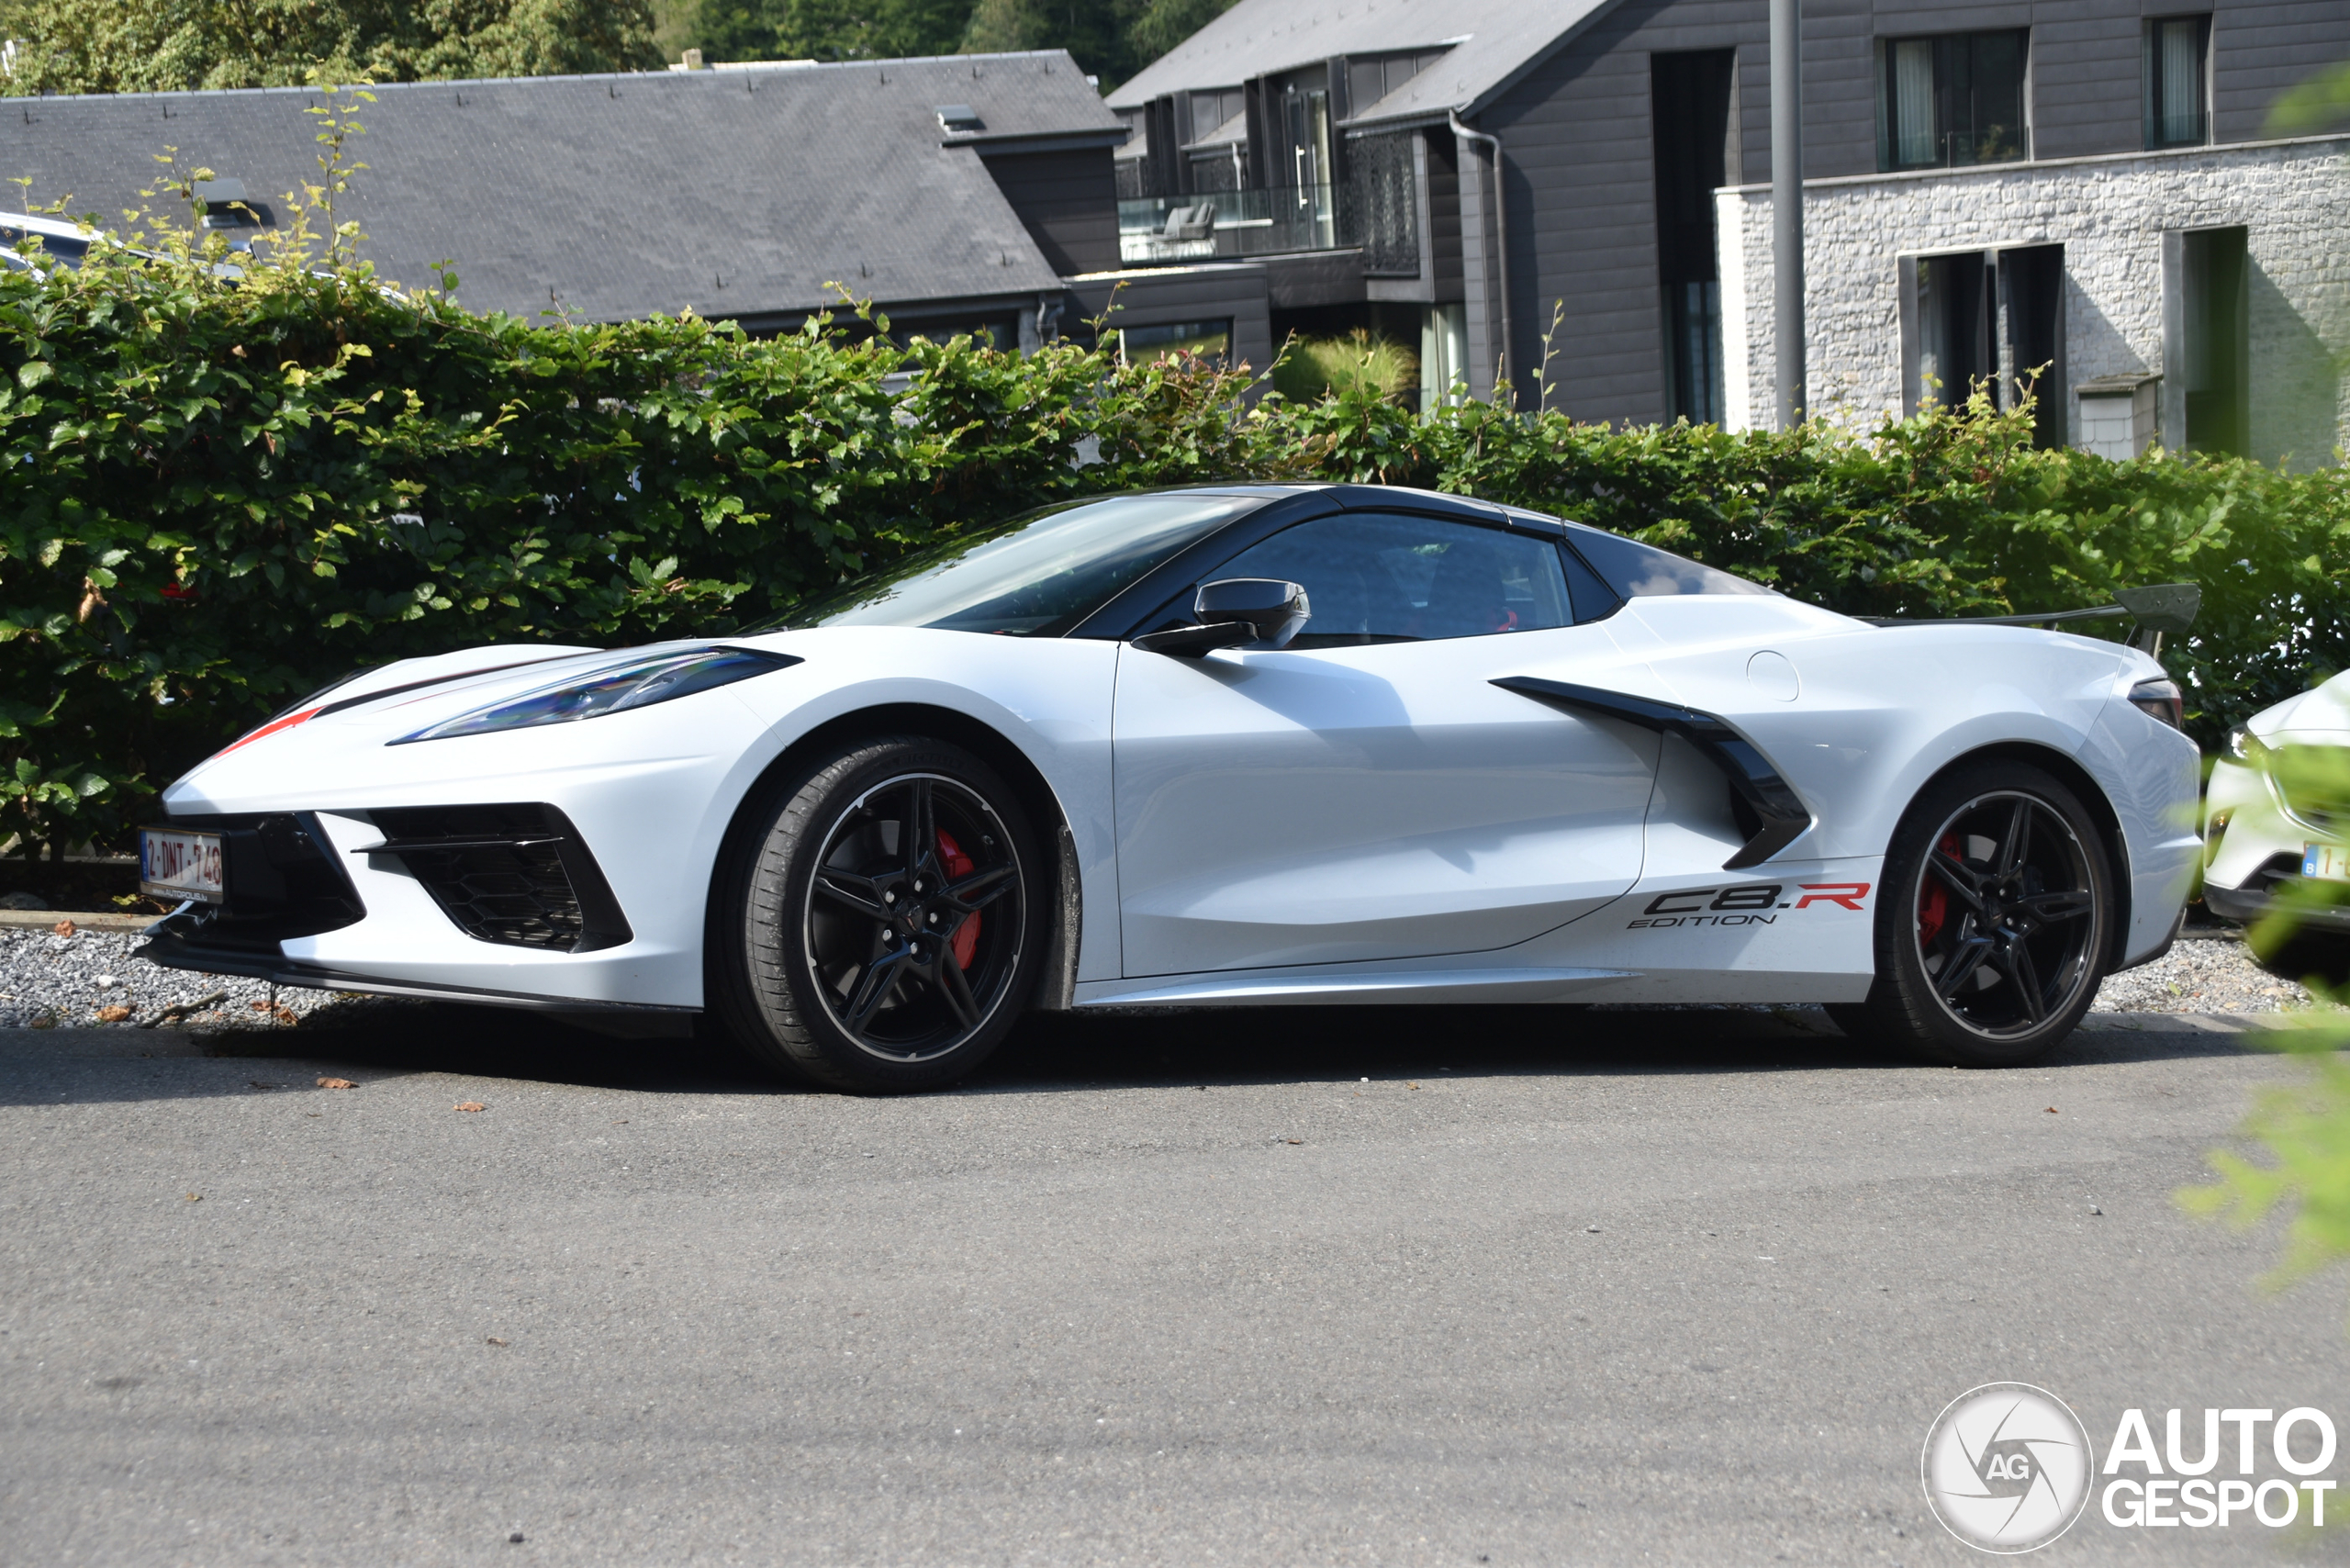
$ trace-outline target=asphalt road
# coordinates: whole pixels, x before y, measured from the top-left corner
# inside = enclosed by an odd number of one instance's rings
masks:
[[[2350,1409],[2342,1280],[2269,1299],[2251,1287],[2277,1242],[2185,1218],[2169,1200],[2264,1084],[2291,1074],[2203,1019],[2103,1016],[2044,1069],[1978,1074],[1889,1065],[1797,1014],[1326,1011],[1038,1023],[963,1090],[890,1102],[776,1091],[687,1046],[616,1044],[502,1016],[391,1009],[338,1034],[285,1030],[225,1058],[172,1035],[19,1031],[0,1036],[0,1554],[9,1563],[1918,1563],[1981,1561],[1934,1522],[1917,1479],[1920,1441],[1944,1403],[1986,1380],[2037,1383],[2073,1405],[2102,1454],[2124,1406],[2258,1406]],[[2040,1562],[2331,1560],[2335,1532],[2115,1529],[2092,1511]]]

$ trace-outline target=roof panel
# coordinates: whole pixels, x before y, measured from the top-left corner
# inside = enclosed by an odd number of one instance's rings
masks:
[[[617,319],[686,309],[726,317],[808,310],[832,301],[831,283],[891,304],[1058,288],[1056,275],[970,146],[944,147],[936,105],[970,104],[994,137],[1115,131],[1120,126],[1063,51],[817,66],[383,85],[352,116],[367,128],[350,153],[365,163],[341,209],[368,233],[363,251],[383,274],[412,286],[431,282],[434,262],[453,261],[465,305],[535,315],[554,301],[593,319]],[[207,166],[271,203],[317,178],[313,91],[277,90],[28,99],[28,123],[11,127],[9,175],[31,174],[36,203],[71,195],[70,208],[114,220],[155,178],[153,157],[168,142],[185,166]]]
[[[1355,121],[1404,118],[1467,107],[1509,80],[1566,34],[1610,5],[1614,0],[1243,0],[1108,95],[1112,106],[1134,107],[1167,93],[1232,85],[1251,78],[1343,55],[1374,54],[1455,43],[1449,52],[1374,105],[1353,106]]]

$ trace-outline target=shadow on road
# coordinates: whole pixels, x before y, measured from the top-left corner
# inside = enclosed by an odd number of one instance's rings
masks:
[[[1021,1023],[997,1056],[959,1087],[961,1092],[1029,1092],[1175,1082],[1221,1085],[1460,1072],[1566,1076],[1902,1069],[1905,1060],[1841,1035],[1818,1010],[1384,1006],[1032,1015]],[[227,1031],[194,1037],[110,1031],[0,1032],[0,1103],[57,1103],[262,1093],[308,1082],[304,1071],[339,1071],[358,1080],[433,1072],[670,1093],[809,1093],[774,1080],[715,1039],[618,1040],[520,1013],[449,1004],[368,1000],[330,1008],[294,1029]],[[2116,1063],[2239,1054],[2252,1040],[2168,1014],[2098,1016],[2038,1067],[2056,1070]],[[186,1070],[189,1058],[241,1058],[252,1071]]]

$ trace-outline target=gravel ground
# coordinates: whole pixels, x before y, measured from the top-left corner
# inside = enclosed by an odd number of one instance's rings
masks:
[[[127,1027],[155,1021],[167,1007],[189,1007],[176,1022],[197,1027],[282,1027],[326,1008],[352,1005],[357,999],[308,989],[276,989],[263,981],[164,969],[130,957],[140,939],[135,933],[85,931],[62,937],[48,930],[0,930],[0,1027],[80,1026],[112,1022]],[[2241,940],[2232,934],[2179,941],[2165,958],[2106,980],[2095,1006],[2100,1012],[2239,1014],[2275,1012],[2309,1004],[2311,997],[2301,986],[2266,973],[2253,963]]]
[[[344,1000],[336,993],[303,989],[278,989],[258,980],[207,975],[163,968],[130,956],[141,939],[136,933],[84,931],[63,937],[49,929],[0,929],[0,1027],[84,1026],[111,1022],[127,1027],[157,1020],[166,1008],[212,1000],[185,1013],[179,1021],[194,1026],[280,1027]],[[129,1014],[100,1016],[115,1008],[129,1008]]]
[[[2252,1014],[2276,1012],[2310,1005],[2312,997],[2301,985],[2263,971],[2253,960],[2241,937],[2232,932],[2179,939],[2163,958],[2106,979],[2094,1005],[2095,1011],[2181,1014]]]

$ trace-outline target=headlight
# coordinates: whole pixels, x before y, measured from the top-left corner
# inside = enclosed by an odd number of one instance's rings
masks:
[[[2238,724],[2228,732],[2225,740],[2225,748],[2228,757],[2249,766],[2260,766],[2271,753],[2271,749],[2250,732],[2247,726]]]
[[[397,745],[581,721],[657,703],[711,689],[804,662],[792,655],[740,648],[706,648],[649,657],[596,671],[441,722],[391,743]]]
[[[2165,678],[2140,681],[2132,688],[2128,700],[2132,704],[2175,730],[2183,730],[2183,693],[2177,682]]]

